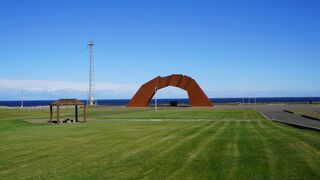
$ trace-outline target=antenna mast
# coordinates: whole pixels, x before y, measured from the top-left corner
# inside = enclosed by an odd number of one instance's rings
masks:
[[[90,59],[89,76],[89,88],[88,101],[87,105],[92,106],[95,104],[94,91],[95,86],[94,82],[94,78],[93,61],[93,56],[92,49],[95,44],[94,43],[92,40],[90,40],[87,45],[90,51]]]

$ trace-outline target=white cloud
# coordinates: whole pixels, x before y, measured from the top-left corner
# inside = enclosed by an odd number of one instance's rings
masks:
[[[83,99],[87,99],[88,83],[79,83],[64,81],[58,81],[36,80],[20,80],[0,79],[0,100],[15,100],[21,98],[21,89],[25,90],[24,91],[24,98],[29,100],[44,99],[74,98]],[[136,84],[106,83],[96,82],[95,94],[96,98],[101,99],[128,99],[133,96],[140,86]],[[169,87],[159,90],[156,96],[158,98],[187,98],[187,92],[178,88],[174,87]]]
[[[21,89],[25,90],[24,91],[24,98],[29,100],[46,99],[72,98],[85,99],[87,98],[88,87],[88,83],[79,83],[64,81],[58,81],[36,80],[20,80],[0,79],[0,100],[16,100],[21,98]],[[139,87],[140,86],[135,84],[107,83],[103,83],[100,82],[96,83],[95,94],[96,98],[101,99],[114,99],[131,98],[132,96]]]
[[[50,99],[52,100],[62,98],[68,98],[87,99],[88,83],[77,83],[65,81],[28,80],[16,80],[0,79],[0,100],[17,100],[21,99],[21,88],[24,88],[24,98],[28,100]],[[246,91],[217,90],[203,89],[209,98],[233,97],[289,97],[306,96],[319,96],[320,91]],[[131,98],[140,86],[136,84],[106,83],[96,82],[95,98],[100,99],[127,99]],[[158,91],[156,95],[157,98],[188,98],[187,92],[175,87],[168,87]]]
[[[35,80],[16,80],[0,79],[0,89],[23,89],[31,91],[44,91],[44,90],[48,92],[64,90],[68,90],[87,91],[88,89],[88,83],[77,83],[65,81],[57,81]],[[122,92],[129,91],[133,91],[137,89],[139,85],[133,84],[125,84],[105,83],[101,83],[97,82],[95,86],[96,91],[97,90],[104,90]]]

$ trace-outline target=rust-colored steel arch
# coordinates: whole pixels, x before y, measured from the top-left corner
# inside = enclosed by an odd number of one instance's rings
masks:
[[[155,94],[155,88],[158,90],[166,87],[169,86],[177,87],[187,91],[189,98],[190,106],[195,107],[208,107],[213,106],[213,104],[202,90],[195,80],[190,77],[183,75],[177,74],[173,74],[173,75],[162,77],[159,76],[146,83],[142,85],[138,91],[136,93],[127,106],[128,107],[147,107],[150,101]]]

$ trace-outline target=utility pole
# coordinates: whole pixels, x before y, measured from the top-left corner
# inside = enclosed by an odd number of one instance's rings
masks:
[[[23,94],[24,96],[23,91],[23,87],[21,90],[21,108],[24,107],[24,97]]]
[[[93,41],[91,40],[90,40],[87,45],[90,51],[90,58],[89,75],[89,88],[88,101],[87,105],[92,106],[95,104],[94,91],[95,86],[94,81],[94,71],[93,67],[94,69],[93,62],[93,54],[92,50],[94,45],[95,45]]]

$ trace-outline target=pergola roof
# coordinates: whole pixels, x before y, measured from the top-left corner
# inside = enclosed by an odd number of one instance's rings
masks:
[[[51,105],[56,106],[71,105],[85,105],[82,101],[75,99],[60,99],[56,101],[55,100],[52,104],[51,102]]]

